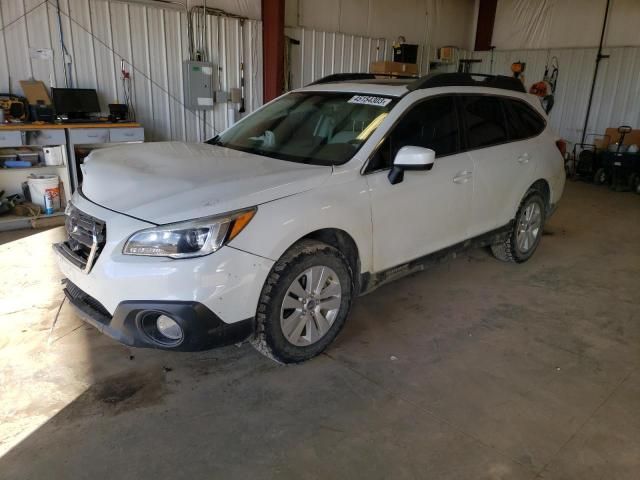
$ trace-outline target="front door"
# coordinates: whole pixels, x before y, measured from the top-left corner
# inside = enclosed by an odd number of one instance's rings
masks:
[[[395,126],[367,165],[366,176],[369,185],[372,209],[373,232],[374,271],[378,272],[402,264],[459,242],[467,238],[473,189],[473,163],[468,153],[460,153],[460,132],[454,96],[438,96],[423,100],[411,107]],[[436,161],[431,171],[406,171],[402,182],[392,185],[387,177],[396,154],[404,146],[415,146],[429,148],[436,152]]]

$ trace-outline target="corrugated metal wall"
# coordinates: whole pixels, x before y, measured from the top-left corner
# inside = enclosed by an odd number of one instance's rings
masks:
[[[472,57],[482,59],[482,63],[473,65],[472,71],[478,73],[489,73],[511,75],[510,67],[513,62],[520,61],[526,62],[525,76],[527,88],[533,83],[542,80],[547,59],[556,56],[560,67],[554,107],[550,116],[551,124],[560,136],[572,142],[580,142],[595,65],[597,48],[578,48],[570,49],[495,51],[493,65],[491,69],[491,54],[487,52],[475,52]],[[640,128],[640,47],[620,47],[618,48],[606,48],[603,53],[611,57],[602,61],[595,89],[589,124],[587,131],[593,133],[603,133],[606,128],[627,124],[636,128]]]
[[[189,111],[183,105],[182,61],[188,59],[187,16],[185,12],[107,0],[60,0],[63,36],[72,61],[73,87],[97,88],[103,110],[107,112],[107,104],[123,97],[120,70],[121,59],[125,60],[132,71],[132,88],[137,118],[146,128],[147,140],[179,140],[198,141],[228,126],[227,104],[221,104],[203,120],[202,113]],[[54,0],[0,0],[0,22],[5,27],[0,36],[0,91],[20,93],[19,80],[33,77],[53,86],[64,87],[64,71],[55,4]],[[206,42],[213,62],[222,66],[220,80],[224,90],[239,86],[240,66],[240,21],[235,19],[209,16]],[[246,107],[248,112],[262,104],[262,45],[261,22],[246,20],[244,30],[244,48]],[[54,49],[54,62],[30,58],[29,47]],[[15,21],[31,10],[26,17]]]
[[[366,37],[301,28],[287,28],[286,35],[297,40],[301,43],[291,47],[290,71],[291,69],[291,88],[299,88],[325,76],[335,73],[354,72],[368,72],[370,63],[379,60],[390,60],[392,56],[392,48],[385,39]]]

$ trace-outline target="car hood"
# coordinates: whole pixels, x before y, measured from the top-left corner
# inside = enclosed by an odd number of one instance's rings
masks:
[[[331,175],[332,167],[305,165],[261,156],[206,144],[193,144],[178,142],[158,142],[100,149],[94,150],[82,165],[83,180],[82,193],[89,200],[106,208],[154,223],[161,224],[214,215],[256,205],[312,189],[324,182]]]

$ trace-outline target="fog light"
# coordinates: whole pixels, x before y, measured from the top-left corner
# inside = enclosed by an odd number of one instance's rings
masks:
[[[178,341],[182,339],[183,335],[183,331],[179,324],[169,317],[165,315],[159,315],[156,321],[156,327],[159,333],[163,336],[172,341]]]

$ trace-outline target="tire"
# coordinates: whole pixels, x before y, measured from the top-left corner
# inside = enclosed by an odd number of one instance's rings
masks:
[[[318,241],[303,240],[291,247],[273,267],[266,281],[262,291],[256,314],[256,329],[250,343],[262,354],[280,363],[299,363],[310,359],[323,352],[334,339],[342,328],[350,311],[354,289],[353,274],[348,262],[342,253],[333,247]],[[319,280],[322,285],[318,286],[318,282],[314,282],[312,276]],[[336,307],[332,310],[325,310],[325,306]],[[326,278],[322,283],[323,274]]]
[[[593,180],[593,182],[597,185],[602,185],[606,184],[608,180],[608,176],[605,169],[603,168],[599,168],[594,175]]]
[[[491,245],[491,249],[494,256],[501,261],[517,263],[522,263],[528,260],[533,254],[537,248],[541,240],[546,216],[546,203],[542,194],[536,190],[531,190],[525,196],[520,205],[516,214],[513,228],[510,234],[504,241]],[[522,244],[523,234],[527,237],[526,247]],[[526,219],[530,212],[533,212],[533,217]],[[526,235],[530,226],[532,235]],[[539,217],[536,218],[535,212],[539,212]]]
[[[628,181],[630,190],[633,192],[638,193],[640,194],[640,174],[633,172],[629,177]]]

